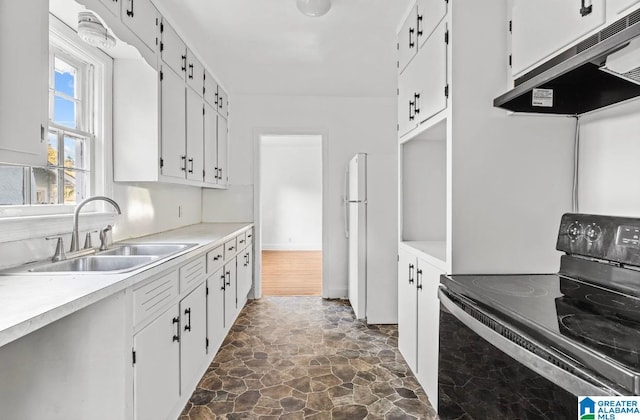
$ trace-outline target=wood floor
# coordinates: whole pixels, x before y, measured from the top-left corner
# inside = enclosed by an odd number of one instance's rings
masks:
[[[262,296],[321,296],[322,290],[322,251],[262,251]]]

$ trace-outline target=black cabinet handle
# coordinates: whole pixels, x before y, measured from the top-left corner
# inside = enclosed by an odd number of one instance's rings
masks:
[[[191,331],[191,308],[187,308],[184,313],[185,313],[186,316],[188,316],[188,321],[184,328],[185,331]]]
[[[582,17],[586,16],[592,13],[593,9],[592,11],[593,7],[592,4],[589,4],[589,6],[586,6],[586,0],[581,0],[581,4],[580,13]]]
[[[229,249],[231,251],[235,249],[235,247],[234,246],[230,246]]]
[[[186,155],[182,155],[184,156],[181,156],[182,162],[183,160],[183,165],[181,169],[182,171],[186,171],[186,159],[187,159]]]
[[[218,106],[221,110],[223,107],[223,99],[224,98],[220,97],[218,102]]]
[[[409,119],[410,121],[414,120],[415,117],[415,113],[413,113],[413,110],[415,106],[415,102],[413,101],[409,101]]]
[[[190,78],[188,79],[193,79],[193,68],[194,68],[193,64],[189,64],[189,70],[190,72],[188,77]]]
[[[418,106],[418,101],[420,97],[420,94],[418,93],[414,93],[414,115],[415,115],[419,114],[420,110],[420,109]]]
[[[413,40],[413,35],[415,31],[415,29],[414,28],[410,28],[409,31],[409,48],[413,48],[415,46],[415,42]]]
[[[419,269],[417,271],[417,288],[418,290],[422,290],[422,271],[423,270]]]
[[[194,159],[193,158],[189,158],[191,159],[188,159],[188,161],[190,165],[190,169],[188,171],[189,173],[193,173],[194,162],[193,164]]]
[[[423,15],[417,15],[417,36],[419,37],[423,35],[423,31],[421,28],[421,24],[423,20]]]
[[[229,279],[225,282],[226,287],[231,285],[230,280],[230,271],[228,271],[225,273],[225,277]],[[225,289],[226,291],[226,288]]]
[[[182,65],[181,69],[182,71],[186,71],[186,55],[182,55],[181,57],[182,61]]]
[[[134,0],[130,0],[130,11],[128,8],[126,12],[127,16],[132,17],[133,19],[134,15]]]
[[[413,284],[414,281],[413,274],[414,265],[413,264],[409,264],[409,284]]]
[[[225,291],[226,289],[226,284],[225,280],[226,278],[226,274],[223,274],[221,277],[222,283],[221,290]]]
[[[218,105],[218,101],[219,95],[217,91],[215,94],[215,100],[214,102],[216,106]]]
[[[220,255],[218,255],[213,258],[214,261],[218,261],[220,257]]]
[[[175,341],[179,342],[180,340],[180,317],[174,317],[172,321],[173,324],[177,324],[176,333],[177,334],[173,335],[173,341]]]

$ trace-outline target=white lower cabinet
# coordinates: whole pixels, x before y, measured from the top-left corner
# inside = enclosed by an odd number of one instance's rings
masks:
[[[225,329],[230,328],[235,320],[237,313],[237,276],[236,257],[232,257],[224,266],[224,321]]]
[[[401,249],[399,253],[399,282],[398,347],[403,356],[427,394],[430,401],[437,401],[438,395],[437,379],[438,375],[439,319],[439,301],[437,295],[439,280],[442,270],[430,264],[421,258]]]
[[[252,279],[253,263],[252,265],[253,252],[251,246],[243,249],[237,257],[237,286],[238,308],[242,308],[247,299],[247,296],[252,286]]]
[[[173,406],[179,397],[179,379],[180,375],[178,363],[180,351],[178,339],[179,328],[178,313],[178,305],[176,304],[162,313],[148,325],[134,336],[133,342],[134,348],[134,408],[136,420],[153,420],[167,418]]]
[[[208,354],[214,354],[223,342],[226,333],[224,320],[225,312],[225,277],[223,268],[221,267],[207,278],[207,328],[208,350]]]
[[[203,282],[187,296],[181,300],[180,305],[181,332],[180,343],[180,388],[181,394],[191,393],[202,372],[203,363],[205,363],[207,351],[207,328],[206,324],[207,320],[206,307],[207,302],[205,282]]]

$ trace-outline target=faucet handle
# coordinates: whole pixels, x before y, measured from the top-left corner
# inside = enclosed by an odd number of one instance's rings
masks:
[[[54,255],[52,258],[52,261],[57,262],[57,261],[61,261],[66,259],[66,257],[64,249],[63,236],[61,235],[53,235],[51,236],[45,237],[46,240],[50,240],[57,239],[56,248]]]
[[[87,249],[93,248],[92,242],[92,238],[91,234],[93,233],[97,233],[98,232],[97,230],[87,231],[85,238],[84,247],[82,248]]]
[[[100,239],[101,243],[99,249],[101,251],[107,250],[109,245],[108,234],[108,232],[112,230],[112,226],[111,225],[107,225],[107,226],[101,229],[100,232]]]

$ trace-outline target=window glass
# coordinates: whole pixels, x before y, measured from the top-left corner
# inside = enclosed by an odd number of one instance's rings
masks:
[[[59,204],[58,195],[58,169],[35,167],[31,169],[31,204]]]
[[[64,169],[64,190],[63,199],[65,204],[73,204],[86,198],[86,192],[87,172],[72,170]]]
[[[87,169],[88,166],[85,161],[85,139],[69,136],[64,136],[64,160],[63,164],[65,168],[70,168]]]
[[[77,69],[68,63],[57,57],[54,58],[54,88],[57,93],[63,94],[71,98],[76,98],[76,79]]]
[[[56,95],[54,98],[54,103],[53,122],[60,125],[72,128],[77,128],[76,109],[76,102]]]
[[[24,196],[24,167],[5,165],[0,165],[0,178],[2,181],[0,184],[0,205],[21,205],[25,203]]]

